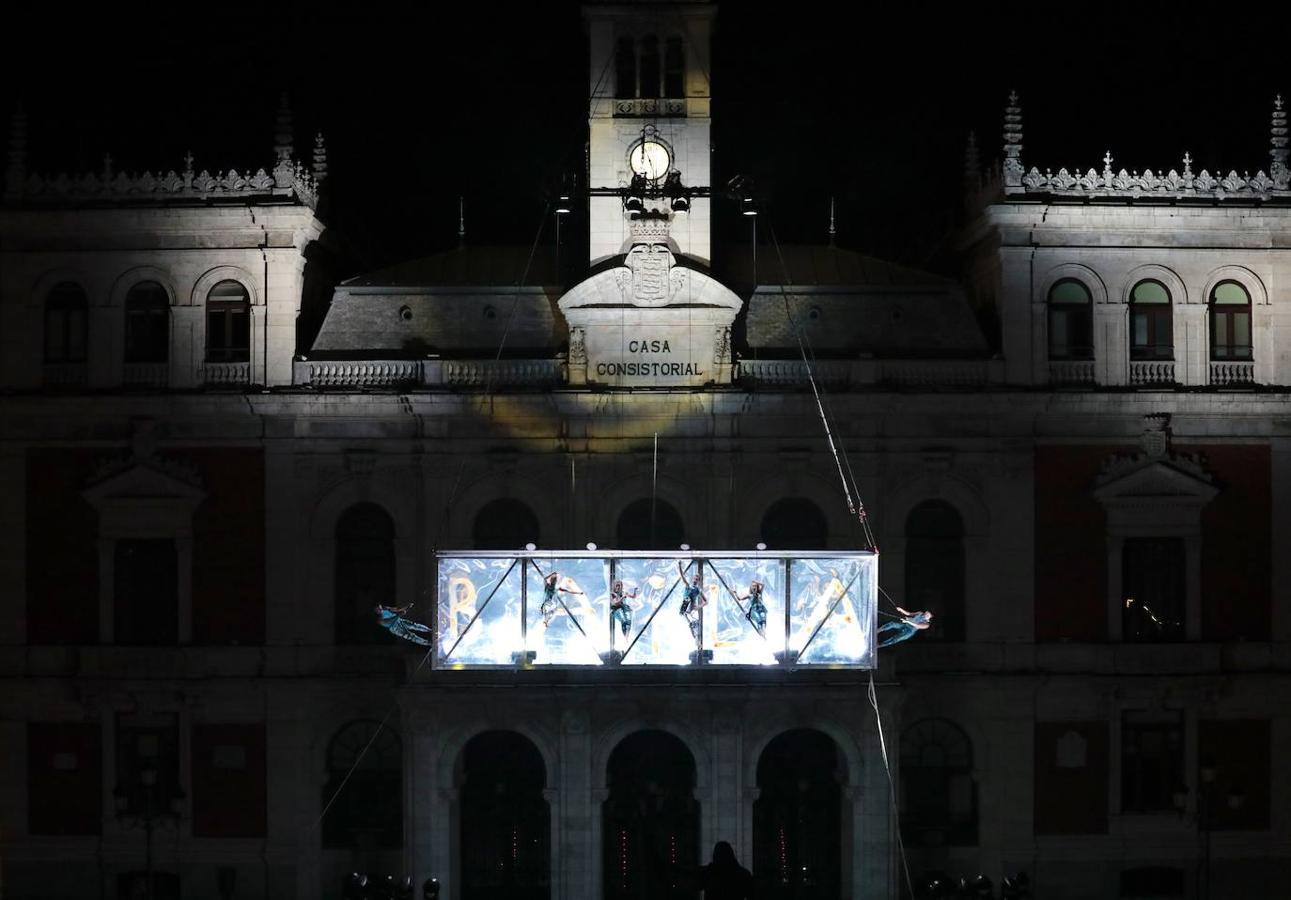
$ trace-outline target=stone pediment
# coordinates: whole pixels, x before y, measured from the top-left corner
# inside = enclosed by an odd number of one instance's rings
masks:
[[[1098,480],[1094,495],[1104,505],[1132,505],[1146,502],[1203,506],[1216,496],[1218,489],[1209,475],[1194,457],[1160,457],[1137,457],[1115,460],[1107,466]]]
[[[130,461],[124,464],[117,463],[95,478],[83,492],[85,499],[97,508],[109,504],[134,501],[154,502],[165,501],[193,508],[206,497],[194,472],[179,464]]]

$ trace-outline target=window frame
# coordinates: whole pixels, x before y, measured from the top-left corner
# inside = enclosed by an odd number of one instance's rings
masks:
[[[1095,359],[1093,323],[1093,292],[1084,281],[1073,277],[1065,277],[1057,280],[1050,287],[1046,298],[1047,340],[1048,359],[1052,361],[1091,361]],[[1062,321],[1064,329],[1071,334],[1071,320],[1079,310],[1086,344],[1074,344],[1068,336],[1061,346],[1055,340],[1055,332],[1058,322]],[[1085,300],[1080,303],[1060,302],[1055,300],[1055,296],[1060,289],[1069,284],[1078,286],[1084,292]]]
[[[1217,362],[1253,362],[1253,304],[1250,291],[1240,282],[1231,278],[1219,281],[1212,287],[1208,300],[1209,360]],[[1245,298],[1245,303],[1239,304],[1219,300],[1217,296],[1222,287],[1233,285],[1240,290]],[[1233,344],[1231,337],[1235,332],[1235,325],[1239,317],[1244,317],[1248,344]],[[1225,323],[1224,330],[1230,339],[1221,346],[1217,341],[1219,329],[1218,324],[1221,320]]]
[[[206,330],[204,358],[207,363],[249,363],[252,343],[251,326],[251,295],[246,286],[239,281],[232,279],[224,279],[215,284],[206,294],[205,313]],[[243,295],[239,298],[218,295],[217,291],[229,284],[237,286]],[[215,319],[222,319],[223,323],[219,330],[223,339],[217,347],[213,340],[216,330],[211,326]],[[245,346],[239,346],[236,339],[245,333]],[[240,313],[246,319],[239,325],[234,317]]]
[[[145,280],[137,283],[130,288],[123,302],[123,360],[125,364],[162,364],[170,362],[170,294],[162,284],[154,280]],[[142,351],[132,339],[139,336],[138,329],[142,322],[146,342],[156,341],[155,346],[151,346],[152,353]],[[150,324],[158,329],[158,333],[148,334]],[[162,321],[158,324],[147,321],[154,316]]]
[[[77,365],[86,363],[88,358],[89,314],[89,298],[83,287],[74,281],[63,281],[51,288],[46,294],[43,307],[44,320],[43,362],[47,365]],[[58,331],[57,355],[51,354],[51,336],[54,331]],[[72,339],[79,335],[79,353],[73,352],[78,346]],[[79,324],[75,324],[75,313],[79,313]]]
[[[1130,292],[1129,341],[1131,361],[1174,361],[1173,310],[1173,297],[1167,285],[1158,279],[1148,278],[1137,281]],[[1163,303],[1140,300],[1137,296],[1139,289],[1146,285],[1154,285],[1163,291],[1166,299]],[[1137,341],[1139,320],[1144,322],[1147,342],[1141,344]]]

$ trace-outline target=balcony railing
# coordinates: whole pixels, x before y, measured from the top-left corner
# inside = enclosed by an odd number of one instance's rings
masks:
[[[1253,385],[1255,382],[1254,361],[1210,361],[1209,366],[1209,384],[1214,386]]]
[[[1130,385],[1137,386],[1170,385],[1175,383],[1175,361],[1165,361],[1131,360],[1129,366]]]
[[[201,382],[209,386],[222,386],[237,387],[249,385],[250,381],[250,364],[246,362],[207,362],[201,368]]]
[[[682,116],[686,114],[687,104],[685,98],[616,98],[614,102],[614,116],[622,117]]]
[[[591,551],[468,552],[438,553],[437,618],[425,635],[436,649],[435,663],[439,668],[628,665],[819,665],[870,668],[875,665],[877,554],[870,552],[729,553],[725,552]]]
[[[129,387],[154,388],[165,388],[169,381],[169,362],[157,362],[155,363],[127,363],[123,365],[122,380],[123,385]]]
[[[46,386],[59,388],[84,386],[87,382],[87,364],[82,362],[74,363],[45,363],[43,369],[43,381]]]
[[[565,383],[565,362],[558,359],[477,360],[374,360],[332,361],[297,360],[293,365],[294,384],[325,389],[435,388],[554,387]]]
[[[1049,369],[1050,382],[1055,385],[1094,385],[1095,381],[1094,360],[1050,360]]]

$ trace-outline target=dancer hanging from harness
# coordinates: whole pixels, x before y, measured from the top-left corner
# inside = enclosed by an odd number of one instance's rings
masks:
[[[738,599],[749,602],[748,615],[749,620],[759,634],[765,637],[765,631],[767,616],[767,610],[763,600],[764,585],[759,581],[754,580],[750,583],[748,595]]]
[[[685,571],[679,559],[677,563],[683,586],[683,597],[679,610],[680,614],[686,618],[691,632],[696,642],[697,648],[700,648],[701,638],[700,608],[707,605],[707,601],[703,594],[703,584],[701,572],[697,569],[692,581],[688,584]]]
[[[584,592],[558,586],[559,578],[558,572],[552,571],[544,577],[543,599],[540,608],[544,627],[548,627],[556,613],[560,604],[556,592],[584,595]]]
[[[622,636],[626,638],[631,630],[632,618],[632,610],[626,601],[637,596],[638,591],[635,587],[630,593],[625,592],[623,582],[615,579],[610,595],[610,616],[612,622],[617,622],[621,629]],[[611,626],[611,639],[613,643],[613,630]]]
[[[420,635],[431,632],[431,628],[427,625],[404,618],[413,605],[411,604],[401,607],[391,607],[380,605],[373,607],[377,617],[377,624],[384,628],[397,637],[424,646],[430,646],[430,641]]]
[[[886,632],[891,632],[887,637],[883,637],[878,646],[882,648],[891,646],[909,639],[919,631],[926,630],[931,627],[932,613],[927,611],[910,612],[894,604],[895,608],[901,617],[895,621],[888,622],[879,627],[878,633],[881,637]]]

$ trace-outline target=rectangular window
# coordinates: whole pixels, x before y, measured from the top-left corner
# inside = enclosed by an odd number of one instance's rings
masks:
[[[265,732],[263,724],[206,724],[194,726],[192,731],[191,766],[193,790],[193,835],[201,837],[263,837],[265,832],[266,804]]]
[[[207,362],[249,362],[250,330],[249,306],[242,302],[213,302],[207,305]]]
[[[101,729],[97,723],[28,723],[27,728],[28,803],[28,831],[34,835],[97,835],[101,833],[102,802],[102,774]]]
[[[1175,810],[1174,795],[1184,784],[1184,724],[1182,710],[1155,714],[1128,711],[1122,714],[1121,741],[1121,807],[1123,812],[1170,812]]]
[[[116,542],[114,562],[114,640],[116,644],[134,646],[163,646],[176,644],[178,640],[178,572],[176,547],[173,540],[122,540]]]
[[[116,748],[117,752],[117,782],[114,788],[117,814],[129,816],[165,815],[174,813],[180,797],[177,714],[164,714],[144,719],[122,713],[117,720]]]
[[[1182,537],[1141,537],[1125,539],[1122,550],[1122,632],[1124,640],[1140,642],[1183,640],[1186,599],[1185,544]]]
[[[1200,769],[1196,783],[1200,792],[1198,814],[1210,830],[1267,830],[1270,822],[1271,768],[1271,733],[1269,720],[1204,720],[1199,723],[1198,757]]]

